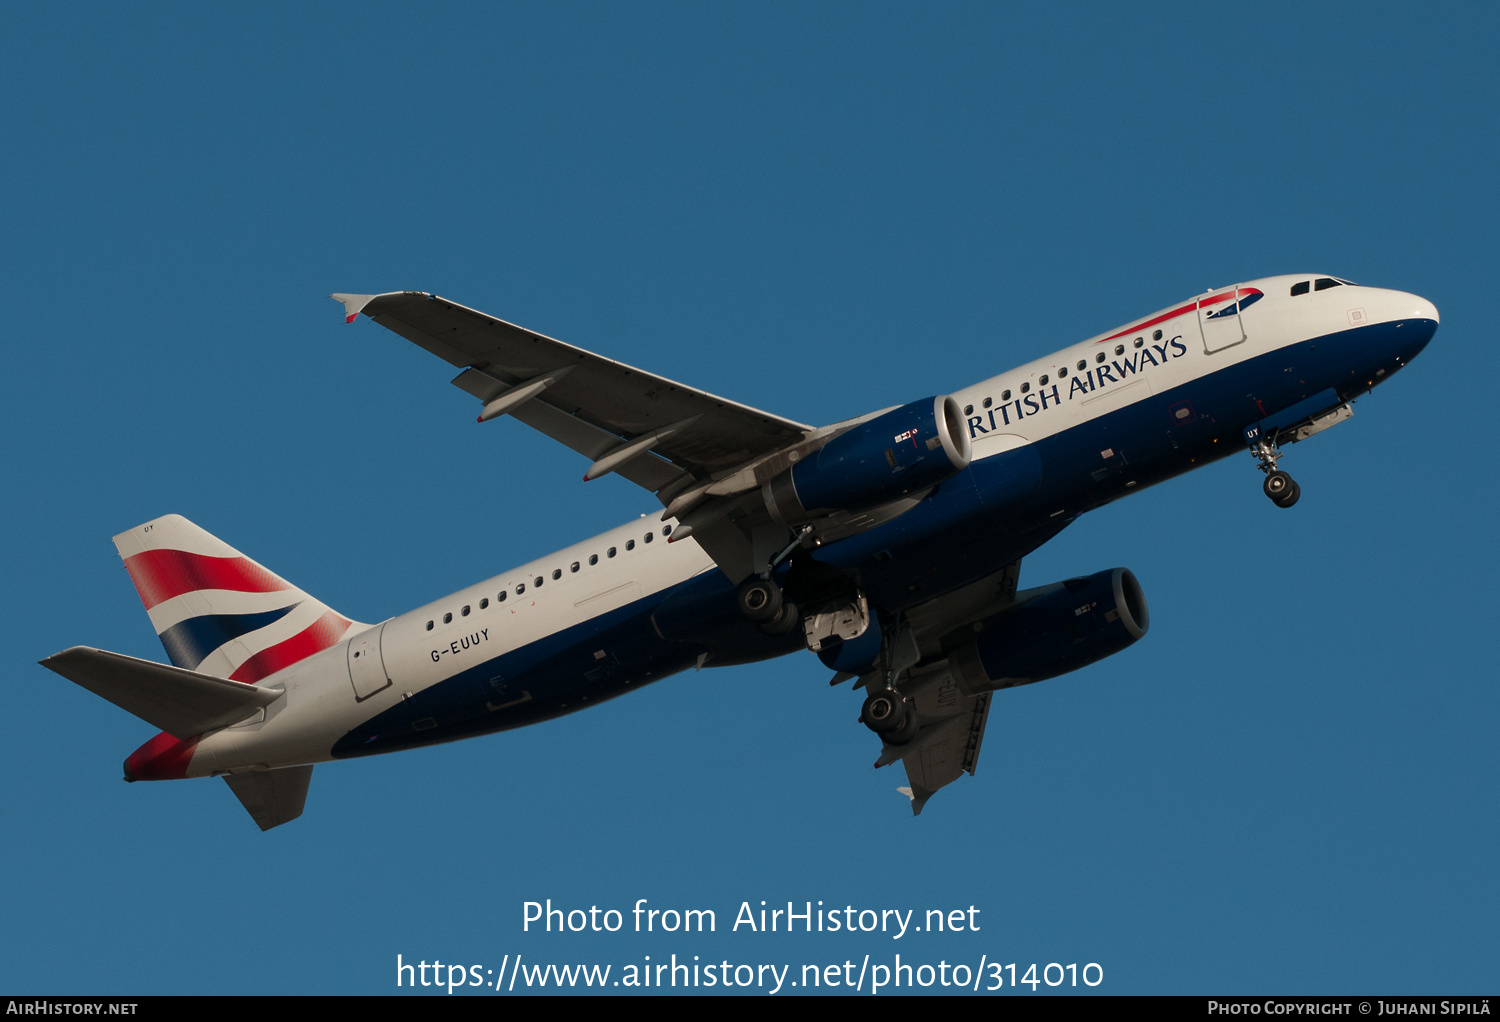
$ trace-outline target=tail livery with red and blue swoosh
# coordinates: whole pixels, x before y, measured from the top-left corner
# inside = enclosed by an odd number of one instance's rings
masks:
[[[179,515],[166,515],[114,537],[115,545],[172,664],[197,673],[253,684],[339,642],[354,623]]]

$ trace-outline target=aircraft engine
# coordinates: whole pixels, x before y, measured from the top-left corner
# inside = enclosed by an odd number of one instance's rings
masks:
[[[983,623],[979,636],[950,655],[950,668],[965,687],[975,693],[1032,683],[1074,671],[1122,650],[1146,634],[1150,618],[1142,588],[1129,569],[1117,568],[1033,590],[1034,595],[1020,594],[1022,602]]]
[[[766,505],[777,522],[790,527],[811,521],[820,512],[864,510],[887,504],[941,482],[969,466],[972,446],[958,401],[949,395],[919,400],[872,418],[831,439],[827,444],[762,487]]]

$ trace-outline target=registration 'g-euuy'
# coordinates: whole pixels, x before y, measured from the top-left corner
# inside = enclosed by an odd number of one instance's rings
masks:
[[[1296,504],[1300,487],[1277,465],[1283,448],[1351,418],[1351,400],[1387,380],[1427,345],[1440,318],[1423,297],[1304,273],[1219,288],[956,391],[816,428],[747,407],[535,333],[427,293],[337,294],[351,323],[361,314],[460,369],[452,382],[479,402],[481,422],[508,414],[587,458],[586,481],[613,472],[653,493],[664,509],[374,625],[354,622],[179,515],[156,518],[113,539],[172,666],[80,645],[41,663],[162,729],[124,761],[126,781],[222,776],[262,829],[300,816],[314,764],[466,738],[550,719],[693,666],[718,668],[809,649],[841,680],[864,690],[862,720],[880,742],[877,766],[903,762],[913,811],[977,763],[994,692],[1072,672],[1135,643],[1148,629],[1147,601],[1133,573],[1121,567],[1018,592],[1019,561],[1088,510],[1217,459],[1248,450],[1262,472],[1264,493],[1282,508]]]

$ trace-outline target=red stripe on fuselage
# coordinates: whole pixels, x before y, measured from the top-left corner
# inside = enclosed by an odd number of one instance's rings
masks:
[[[1095,343],[1104,343],[1135,332],[1143,330],[1198,309],[1236,298],[1236,289],[1231,289],[1225,292],[1189,303],[1144,322],[1134,325],[1102,339]],[[1245,289],[1246,294],[1261,293],[1252,289]]]
[[[155,549],[125,558],[124,563],[147,610],[184,593],[207,589],[260,593],[291,589],[289,584],[245,557],[219,558],[168,549]]]
[[[329,610],[303,631],[250,657],[230,675],[230,680],[252,684],[335,644],[345,633],[351,625],[350,621]]]
[[[124,766],[126,778],[133,781],[148,780],[181,779],[186,777],[188,766],[202,736],[180,739],[166,732],[162,732],[141,746],[126,759]]]

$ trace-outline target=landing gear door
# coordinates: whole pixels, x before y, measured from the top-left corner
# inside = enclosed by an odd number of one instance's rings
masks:
[[[1240,286],[1216,291],[1200,300],[1198,304],[1198,315],[1206,353],[1214,353],[1241,343],[1247,339],[1239,309],[1243,297],[1251,291]]]
[[[357,701],[361,701],[393,684],[385,668],[381,647],[381,638],[386,625],[382,624],[364,632],[350,641],[347,648],[348,668]]]

